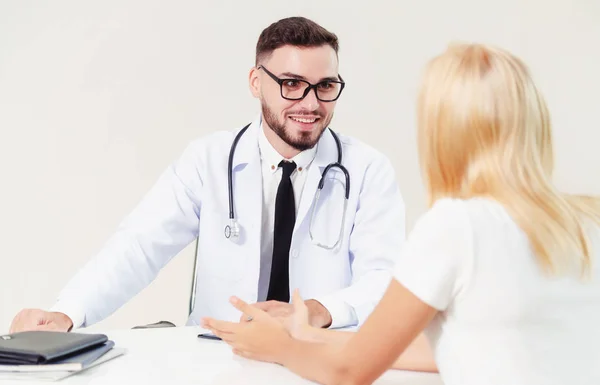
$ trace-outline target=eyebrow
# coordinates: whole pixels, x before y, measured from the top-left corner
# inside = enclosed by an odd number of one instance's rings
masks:
[[[285,77],[292,78],[300,80],[308,81],[307,78],[301,75],[296,74],[289,72],[285,72],[281,74],[280,73],[279,77]],[[317,83],[319,83],[325,81],[339,81],[341,80],[337,77],[325,77],[320,79]]]

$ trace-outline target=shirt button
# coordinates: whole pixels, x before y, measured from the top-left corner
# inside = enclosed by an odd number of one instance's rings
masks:
[[[301,167],[299,167],[298,170],[300,172],[302,172],[303,168]]]
[[[275,165],[271,165],[271,169],[274,170],[275,170]]]
[[[299,251],[297,249],[293,249],[291,255],[292,253],[292,257],[294,258],[298,258],[299,254]]]

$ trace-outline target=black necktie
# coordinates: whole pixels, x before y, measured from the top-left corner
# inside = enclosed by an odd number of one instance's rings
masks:
[[[289,252],[293,230],[295,222],[295,201],[292,183],[290,176],[296,168],[296,163],[283,161],[279,165],[282,169],[282,177],[277,191],[275,209],[272,262],[267,300],[275,300],[285,302],[289,302]]]

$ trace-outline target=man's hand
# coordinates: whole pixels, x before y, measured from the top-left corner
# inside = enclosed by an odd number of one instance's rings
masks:
[[[38,330],[53,331],[59,331],[66,332],[71,330],[73,323],[71,319],[65,314],[57,312],[49,312],[38,309],[24,309],[16,315],[11,324],[9,333]]]
[[[294,304],[270,300],[272,301],[260,302],[250,305],[263,311],[287,325],[290,321],[294,312]],[[315,300],[311,299],[304,302],[308,311],[309,324],[314,327],[322,328],[331,325],[332,320],[331,315],[327,309],[322,304]],[[240,317],[240,322],[245,322],[249,321],[248,316],[244,314]]]

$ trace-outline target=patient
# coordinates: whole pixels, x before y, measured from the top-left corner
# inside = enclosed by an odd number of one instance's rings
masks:
[[[430,204],[429,210],[421,217],[410,234],[384,297],[357,333],[345,333],[309,328],[299,294],[294,294],[296,317],[287,327],[263,312],[233,297],[232,304],[251,318],[250,322],[232,323],[206,318],[203,324],[232,346],[235,353],[248,358],[278,363],[309,380],[325,384],[371,384],[389,367],[421,366],[432,369],[418,357],[427,361],[427,351],[413,351],[428,345],[421,333],[427,336],[444,385],[516,384],[600,384],[600,262],[600,200],[560,193],[552,183],[553,155],[550,119],[545,102],[522,61],[502,49],[481,45],[454,45],[430,61],[425,71],[418,100],[418,141],[420,160]]]

